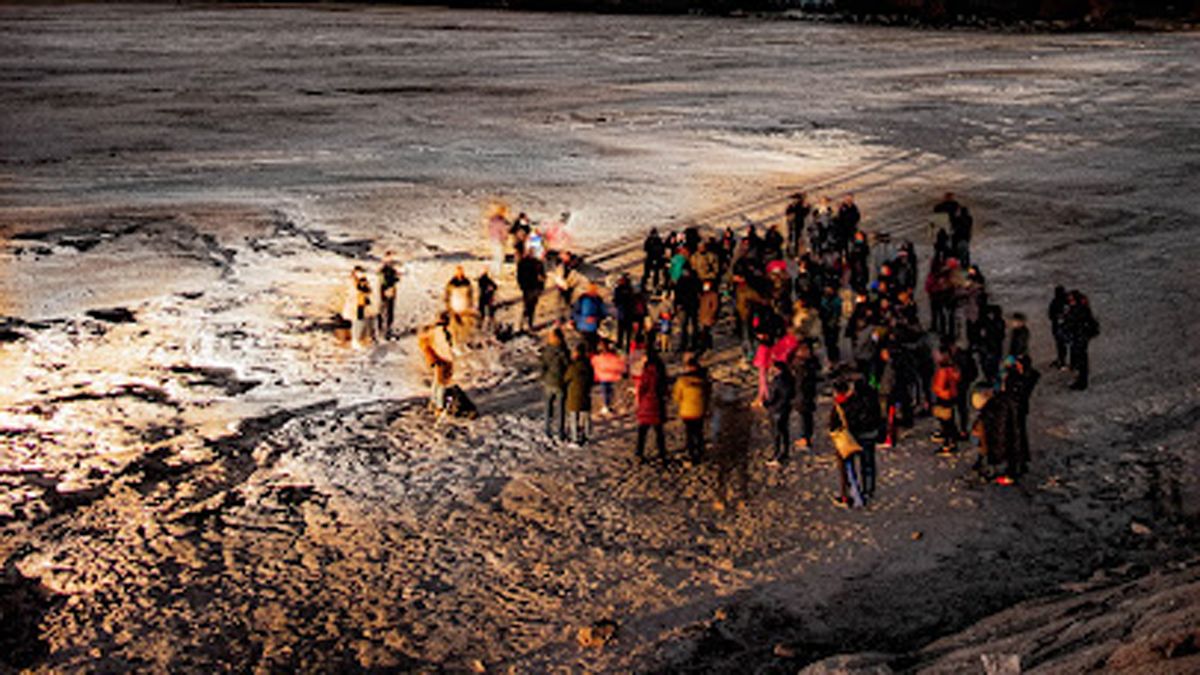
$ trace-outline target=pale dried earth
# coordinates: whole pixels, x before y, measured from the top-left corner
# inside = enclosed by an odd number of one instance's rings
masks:
[[[1195,627],[1194,536],[1198,509],[1196,284],[1200,45],[1193,34],[1021,35],[920,31],[720,19],[572,16],[435,10],[0,6],[0,315],[0,542],[4,667],[40,670],[423,670],[784,672],[839,652],[871,652],[863,667],[963,672],[1017,656],[1024,668],[1064,671],[1145,663],[1131,646],[1159,629]],[[714,466],[660,472],[630,463],[630,427],[620,418],[599,424],[599,441],[584,449],[542,441],[532,339],[483,344],[463,360],[462,376],[483,409],[479,421],[433,423],[418,401],[424,389],[411,337],[361,352],[346,348],[329,330],[347,270],[395,248],[406,263],[402,325],[428,320],[451,264],[479,271],[488,252],[478,221],[484,205],[497,196],[541,218],[572,210],[572,236],[596,279],[633,267],[644,230],[692,221],[714,226],[777,216],[792,187],[857,194],[871,228],[924,241],[928,207],[945,188],[960,192],[981,225],[977,257],[1002,304],[1033,316],[1038,363],[1051,359],[1043,308],[1055,282],[1089,291],[1105,332],[1093,347],[1093,389],[1068,393],[1065,376],[1048,371],[1034,401],[1035,471],[1021,487],[1005,490],[972,481],[969,458],[934,459],[920,429],[882,460],[881,499],[866,513],[841,512],[828,501],[836,480],[823,456],[802,457],[781,472],[764,467],[762,421],[743,410],[751,490],[743,504],[716,508]],[[620,624],[615,640],[602,649],[580,649],[574,631],[604,618]],[[712,362],[723,389],[745,394],[750,379],[725,349]],[[1180,637],[1159,661],[1183,666],[1191,643]],[[979,619],[1023,600],[1042,597],[952,636]],[[1183,607],[1169,622],[1150,610]]]

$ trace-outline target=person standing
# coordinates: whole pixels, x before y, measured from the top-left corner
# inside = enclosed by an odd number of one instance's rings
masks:
[[[979,377],[979,372],[974,359],[969,351],[956,344],[951,344],[949,348],[950,357],[960,376],[955,403],[957,415],[957,422],[960,440],[966,440],[968,432],[972,427],[969,420],[971,387]]]
[[[701,366],[696,356],[689,354],[685,360],[685,372],[676,381],[672,392],[679,416],[685,427],[685,445],[688,456],[693,464],[697,464],[703,459],[704,449],[705,422],[708,411],[711,392],[711,383],[706,372]]]
[[[548,335],[540,357],[541,377],[545,398],[545,432],[548,438],[559,438],[566,441],[565,410],[566,387],[565,376],[570,358],[561,329],[555,328]]]
[[[939,454],[949,454],[956,450],[959,435],[955,422],[955,410],[960,382],[960,373],[949,355],[941,354],[932,382],[932,392],[935,398],[932,411],[934,416],[940,423],[940,429],[932,439],[941,443]]]
[[[612,303],[616,314],[617,328],[616,344],[618,349],[624,351],[628,350],[636,319],[636,310],[635,305],[636,293],[630,278],[628,274],[622,274],[612,294]]]
[[[456,267],[455,273],[446,286],[444,294],[445,305],[450,317],[450,331],[456,349],[462,349],[466,345],[472,322],[470,314],[475,308],[475,301],[473,285],[461,265]]]
[[[795,357],[796,367],[796,393],[795,406],[800,416],[801,434],[797,442],[798,447],[811,450],[814,430],[814,416],[816,409],[820,376],[820,364],[809,341],[803,341],[798,348]]]
[[[597,285],[591,284],[586,291],[577,299],[572,313],[575,327],[577,331],[584,339],[589,350],[594,350],[598,344],[600,326],[607,314],[607,310]]]
[[[792,195],[792,199],[786,208],[785,217],[787,228],[787,249],[790,256],[795,257],[799,255],[802,243],[806,220],[811,210],[804,193],[799,192]]]
[[[523,310],[522,319],[523,329],[532,333],[534,329],[536,309],[541,296],[545,287],[546,277],[543,261],[531,252],[527,252],[520,260],[517,267],[517,279],[522,295]]]
[[[1064,324],[1064,329],[1067,335],[1072,369],[1076,374],[1076,379],[1069,387],[1073,390],[1084,390],[1088,388],[1090,375],[1088,349],[1090,341],[1099,335],[1100,327],[1092,312],[1087,296],[1076,290],[1070,293],[1068,297],[1069,306]]]
[[[656,228],[652,228],[644,241],[643,250],[645,255],[643,267],[642,286],[648,292],[656,292],[661,288],[663,272],[665,265],[665,259],[666,247]]]
[[[430,371],[432,385],[431,390],[430,405],[436,411],[444,410],[446,389],[452,382],[454,357],[451,334],[449,330],[449,315],[443,312],[435,323],[423,330],[418,337],[418,346]]]
[[[478,310],[481,326],[488,328],[492,328],[495,322],[497,285],[485,269],[478,278],[477,283],[479,292],[478,297]]]
[[[609,416],[612,412],[614,388],[623,379],[627,366],[624,357],[614,349],[608,340],[602,340],[596,353],[591,356],[591,362],[596,381],[601,388],[603,404],[600,415]]]
[[[1056,358],[1051,364],[1051,368],[1065,368],[1068,362],[1067,355],[1068,338],[1064,327],[1068,308],[1067,293],[1063,285],[1057,285],[1054,290],[1054,295],[1049,305],[1048,316],[1051,327],[1051,333],[1055,342]]]
[[[790,431],[790,421],[795,399],[796,381],[787,362],[782,360],[776,360],[772,367],[773,375],[765,403],[772,425],[774,450],[771,461],[774,466],[788,462],[791,442]]]
[[[373,317],[374,311],[371,301],[372,293],[371,285],[362,267],[355,266],[350,275],[350,286],[348,298],[344,312],[344,317],[351,322],[351,343],[354,348],[361,349],[370,336],[371,321]]]
[[[675,281],[674,306],[681,330],[679,351],[683,352],[696,350],[700,339],[699,317],[700,299],[702,289],[700,280],[690,268],[685,266],[680,277]]]
[[[564,383],[566,390],[566,407],[568,426],[568,433],[571,441],[579,445],[585,444],[591,434],[591,394],[595,375],[588,356],[588,350],[584,344],[580,344],[575,347],[572,359],[565,372]]]
[[[841,356],[839,341],[841,331],[840,324],[843,314],[843,306],[841,298],[833,285],[827,285],[824,289],[818,310],[821,323],[823,339],[827,359],[831,368],[840,362]]]
[[[395,312],[395,304],[400,276],[395,266],[394,253],[391,251],[387,251],[380,266],[378,283],[380,290],[381,303],[378,316],[378,333],[381,340],[389,338],[394,324]]]
[[[652,429],[655,437],[655,443],[660,463],[665,466],[668,461],[665,442],[664,427],[666,415],[667,379],[666,367],[654,349],[648,348],[645,355],[635,390],[636,404],[636,420],[638,427],[636,453],[637,460],[642,464],[647,461],[644,453],[647,435]]]
[[[1009,346],[1007,355],[1020,359],[1029,356],[1030,332],[1026,321],[1026,317],[1023,313],[1017,312],[1012,315],[1010,323]]]
[[[859,452],[841,458],[839,465],[842,505],[860,505],[874,495],[876,474],[875,455],[875,444],[881,423],[878,403],[866,383],[841,380],[834,386],[834,405],[830,413],[829,428],[831,434],[845,429],[861,448]],[[854,470],[857,461],[859,470]]]

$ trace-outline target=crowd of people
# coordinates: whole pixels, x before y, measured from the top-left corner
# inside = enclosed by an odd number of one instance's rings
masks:
[[[683,423],[683,461],[695,464],[730,453],[730,448],[707,449],[714,385],[705,363],[718,338],[734,341],[755,377],[753,406],[765,412],[772,441],[769,465],[782,468],[796,449],[815,452],[817,401],[829,393],[828,436],[837,455],[841,506],[864,506],[876,494],[876,451],[895,446],[921,416],[934,417],[933,448],[938,455],[954,455],[965,442],[978,448],[977,470],[987,479],[1010,485],[1026,472],[1030,458],[1028,424],[1031,396],[1041,377],[1030,356],[1030,329],[1022,313],[1004,314],[971,256],[974,221],[970,211],[949,193],[933,208],[930,252],[922,285],[916,246],[909,240],[894,246],[886,234],[866,232],[853,195],[811,203],[800,193],[792,196],[781,221],[707,233],[695,226],[664,235],[652,229],[643,242],[641,276],[622,275],[605,290],[585,277],[580,256],[528,241],[532,226],[524,215],[493,229],[507,231],[522,308],[520,330],[533,333],[539,326],[539,307],[548,296],[554,304],[540,357],[539,376],[544,391],[546,436],[582,445],[591,438],[593,399],[599,389],[599,416],[628,415],[637,428],[634,456],[640,462],[671,463],[664,426],[672,414]],[[433,407],[444,408],[454,360],[479,324],[494,324],[497,281],[486,271],[473,284],[460,267],[446,287],[445,312],[419,338],[433,382]],[[1053,366],[1075,371],[1074,390],[1088,387],[1088,342],[1100,332],[1084,293],[1058,287],[1049,306],[1049,320],[1057,351]],[[631,383],[633,403],[620,412],[616,396],[622,382]],[[721,444],[739,441],[720,429],[711,431]],[[928,300],[925,322],[917,299],[922,291]],[[651,434],[655,443],[653,460],[645,447]],[[725,413],[723,427],[736,427]]]

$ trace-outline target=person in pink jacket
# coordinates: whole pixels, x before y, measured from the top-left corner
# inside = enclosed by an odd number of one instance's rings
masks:
[[[613,349],[611,343],[605,339],[600,345],[598,350],[591,358],[592,367],[595,374],[595,380],[600,386],[603,397],[602,415],[611,415],[612,400],[615,384],[623,379],[627,366],[625,358]]]

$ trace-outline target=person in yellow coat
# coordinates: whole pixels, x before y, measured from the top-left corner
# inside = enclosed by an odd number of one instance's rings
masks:
[[[709,409],[711,394],[711,383],[707,371],[701,367],[698,357],[693,354],[685,356],[685,372],[676,379],[672,392],[672,396],[678,410],[678,415],[684,424],[686,441],[685,446],[692,463],[699,463],[703,457],[704,449],[705,424]]]

